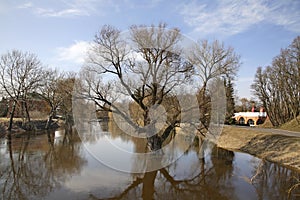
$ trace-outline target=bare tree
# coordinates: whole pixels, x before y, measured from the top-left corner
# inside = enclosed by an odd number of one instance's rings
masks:
[[[65,120],[65,125],[66,131],[71,131],[72,133],[72,127],[74,123],[73,120],[72,98],[73,94],[73,90],[76,78],[75,79],[76,75],[74,72],[69,72],[65,73],[62,73],[60,77],[56,81],[56,88],[57,96],[55,97],[58,105],[57,110],[63,117]]]
[[[93,47],[90,52],[88,60],[89,66],[85,68],[85,85],[88,86],[87,92],[89,97],[93,99],[98,107],[109,111],[119,115],[137,130],[137,133],[146,132],[147,139],[151,150],[156,150],[160,148],[164,139],[176,125],[179,112],[168,113],[168,125],[161,134],[153,134],[155,131],[155,123],[151,123],[157,119],[150,119],[150,115],[151,109],[156,108],[163,104],[167,105],[166,101],[173,98],[175,88],[188,80],[191,74],[193,66],[188,62],[181,58],[181,51],[177,45],[180,39],[180,33],[178,29],[166,29],[166,24],[160,24],[157,28],[153,26],[148,28],[145,26],[132,26],[130,29],[130,42],[122,37],[120,31],[110,26],[104,26],[96,36]],[[138,108],[141,112],[141,123],[137,125],[133,123],[128,114],[122,108],[120,99],[128,100]],[[169,108],[165,108],[167,112],[177,106],[169,104]],[[128,48],[128,41],[134,46],[133,50]],[[148,127],[147,129],[139,128],[139,126]]]
[[[39,87],[41,82],[44,78],[43,68],[41,63],[34,54],[26,53],[16,50],[14,50],[1,56],[0,65],[0,86],[4,89],[5,93],[10,99],[13,103],[12,107],[10,110],[10,120],[8,130],[11,130],[15,111],[17,104],[19,104],[24,111],[24,115],[27,121],[30,122],[30,119],[27,102],[28,95],[34,91]]]
[[[120,118],[136,130],[137,134],[145,133],[149,144],[150,150],[160,149],[161,145],[178,124],[185,114],[185,110],[191,110],[197,108],[199,114],[198,102],[190,103],[190,108],[186,109],[182,109],[178,97],[181,96],[189,97],[190,94],[180,91],[180,87],[192,80],[195,73],[201,80],[203,93],[205,95],[208,82],[214,78],[227,77],[233,78],[235,75],[240,63],[239,58],[234,52],[232,48],[226,48],[217,41],[210,45],[206,41],[194,46],[189,55],[183,54],[183,47],[181,42],[182,38],[179,30],[175,28],[171,29],[166,29],[166,24],[159,24],[158,27],[132,26],[128,34],[123,34],[117,29],[110,26],[104,26],[95,37],[94,43],[91,48],[87,61],[87,65],[81,73],[81,85],[87,98],[94,101],[97,107],[122,117]],[[156,135],[157,129],[155,122],[162,121],[160,117],[167,114],[167,126]],[[131,112],[126,112],[124,106],[129,103]],[[208,98],[206,94],[203,99]],[[199,118],[197,114],[197,120],[199,123]],[[156,112],[155,117],[152,115]]]
[[[199,129],[202,133],[202,130],[207,131],[209,122],[209,109],[211,100],[207,92],[209,82],[217,78],[222,78],[228,81],[233,81],[240,65],[240,56],[235,53],[233,48],[231,47],[226,48],[224,44],[219,42],[217,40],[210,44],[207,40],[200,40],[191,48],[188,58],[191,63],[196,66],[195,71],[195,75],[199,77],[202,84],[200,89],[198,98],[200,110],[200,117],[202,128],[200,125]]]
[[[43,85],[43,86],[39,88],[38,93],[48,104],[50,106],[50,110],[45,128],[45,129],[49,129],[49,128],[51,124],[52,120],[56,113],[56,111],[59,107],[63,100],[59,94],[58,91],[58,87],[57,82],[60,78],[61,76],[58,72],[57,70],[50,70],[49,69],[47,78],[44,80]]]
[[[213,79],[222,77],[227,78],[233,80],[237,72],[240,65],[240,57],[235,53],[233,48],[231,47],[226,48],[224,44],[216,40],[211,45],[207,40],[198,41],[191,50],[189,57],[189,59],[193,64],[197,66],[195,72],[197,76],[199,76],[203,84],[202,89],[203,87],[204,93],[206,91],[208,82]]]
[[[265,68],[264,70],[260,67],[258,68],[256,73],[254,82],[252,86],[254,93],[260,100],[263,104],[267,112],[271,122],[274,126],[278,126],[284,123],[293,119],[296,119],[300,112],[300,86],[299,82],[300,74],[300,37],[298,36],[287,49],[282,49],[280,54],[273,59],[272,65]]]

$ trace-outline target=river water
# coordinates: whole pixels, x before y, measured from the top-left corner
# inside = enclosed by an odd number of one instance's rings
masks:
[[[203,153],[199,147],[198,141],[194,140],[188,150],[179,145],[175,146],[174,150],[183,154],[178,160],[163,168],[155,170],[136,173],[123,172],[119,170],[140,167],[138,159],[133,160],[123,156],[106,144],[109,142],[132,152],[142,151],[145,147],[145,143],[137,140],[121,132],[109,130],[88,138],[80,138],[76,132],[71,133],[60,130],[37,135],[29,134],[9,140],[4,138],[0,140],[0,190],[1,194],[0,199],[92,199],[212,199],[217,200],[222,199],[240,199],[244,200],[263,199],[300,199],[300,186],[291,189],[295,184],[299,183],[300,173],[274,163],[265,161],[244,153],[230,151],[218,148],[211,144],[206,146]],[[106,162],[105,159],[115,160],[112,164]],[[98,152],[100,156],[94,156]]]

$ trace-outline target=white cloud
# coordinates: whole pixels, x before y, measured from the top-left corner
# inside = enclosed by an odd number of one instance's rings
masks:
[[[22,4],[17,7],[20,9],[25,9],[33,7],[33,3],[32,2],[29,2]]]
[[[204,35],[218,33],[226,36],[236,34],[245,31],[254,25],[264,21],[278,25],[281,25],[290,30],[300,32],[300,16],[299,1],[271,1],[271,3],[263,0],[258,0],[254,1],[250,0],[216,0],[215,5],[211,7],[211,4],[205,4],[195,1],[185,5],[180,5],[180,13],[184,18],[185,23],[194,28],[194,32],[200,33]]]
[[[271,11],[267,17],[269,17],[265,19],[270,22],[275,24],[280,25],[289,30],[295,32],[300,33],[300,1],[286,0],[284,1],[271,1],[270,3],[270,7]]]
[[[82,65],[83,64],[85,60],[86,54],[90,45],[90,43],[85,41],[76,41],[75,44],[72,45],[68,47],[60,47],[56,49],[58,56],[58,60],[61,61],[65,61],[69,63],[73,63],[78,65]]]
[[[61,0],[46,2],[43,1],[31,0],[35,2],[34,3],[30,2],[17,6],[17,8],[22,9],[28,9],[35,14],[39,16],[46,17],[70,17],[85,16],[89,16],[93,14],[100,14],[107,11],[108,10],[112,10],[114,11],[119,9],[117,3],[114,3],[110,1],[107,2],[103,0],[68,0],[70,1]],[[109,7],[109,9],[106,8]]]
[[[70,8],[57,11],[56,11],[52,9],[48,9],[38,8],[34,11],[39,15],[49,17],[58,17],[75,16],[87,16],[90,14],[84,10],[82,10],[74,8]]]
[[[250,26],[263,20],[267,8],[259,3],[259,1],[255,1],[253,4],[248,1],[234,1],[219,1],[214,9],[209,8],[207,5],[200,5],[195,2],[185,5],[181,13],[184,17],[185,22],[190,26],[195,27],[195,31],[205,34],[217,33],[221,33],[225,35],[230,35],[238,33],[243,31],[250,27]]]

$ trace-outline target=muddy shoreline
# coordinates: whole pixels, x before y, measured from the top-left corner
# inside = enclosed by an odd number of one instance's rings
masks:
[[[299,137],[293,136],[287,136],[278,134],[268,133],[253,129],[254,130],[245,129],[233,126],[225,126],[217,142],[217,146],[225,149],[244,152],[269,161],[278,163],[282,165],[300,172],[300,132]]]
[[[27,124],[24,126],[21,121],[15,121],[13,122],[13,126],[11,132],[12,135],[15,136],[20,135],[26,132],[38,132],[47,130],[45,128],[47,121],[48,120],[33,120],[29,123],[31,124]],[[8,129],[8,123],[10,122],[6,121],[8,122],[0,122],[0,138],[5,137],[8,133],[10,131],[6,130]],[[51,125],[49,129],[56,129],[62,126],[62,123],[58,121],[52,121]]]

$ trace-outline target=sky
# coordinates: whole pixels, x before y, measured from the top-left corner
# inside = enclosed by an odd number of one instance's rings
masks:
[[[4,54],[11,50],[16,49],[36,54],[45,66],[56,68],[66,71],[79,71],[84,63],[84,56],[89,45],[93,40],[95,35],[103,25],[109,24],[125,32],[132,25],[156,25],[163,21],[171,28],[176,27],[180,29],[182,34],[196,41],[205,39],[210,42],[217,40],[224,42],[225,46],[234,48],[235,52],[240,55],[242,64],[239,70],[235,86],[238,97],[252,98],[251,87],[257,67],[270,65],[273,58],[280,53],[280,49],[285,48],[300,34],[300,0],[294,0],[165,0],[62,0],[48,1],[32,0],[27,1],[9,0],[0,0],[0,55]]]

